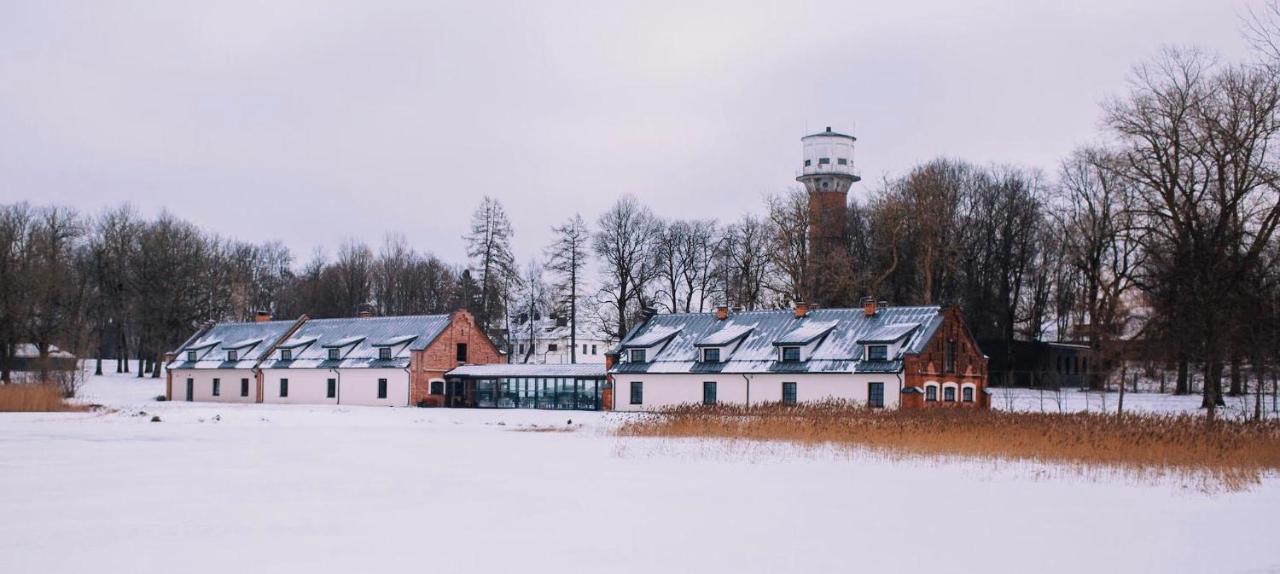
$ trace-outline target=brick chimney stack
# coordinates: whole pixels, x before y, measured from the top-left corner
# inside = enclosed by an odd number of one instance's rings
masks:
[[[370,318],[373,314],[367,310],[362,310],[357,312],[357,317],[362,319],[366,318]]]
[[[266,311],[258,311],[255,315],[254,322],[259,323],[271,321],[272,317],[271,313]]]
[[[717,307],[715,311],[715,315],[716,319],[722,321],[727,319],[729,315],[729,306],[722,305]]]
[[[864,316],[869,317],[875,316],[877,312],[877,300],[873,297],[867,297],[864,301]]]
[[[794,304],[794,312],[796,318],[803,318],[807,316],[809,309],[808,304],[802,301],[796,301]]]

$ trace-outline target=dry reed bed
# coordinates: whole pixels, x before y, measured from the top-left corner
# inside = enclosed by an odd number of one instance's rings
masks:
[[[703,438],[758,441],[785,441],[810,446],[830,445],[868,450],[893,456],[946,457],[1034,461],[1090,468],[1114,469],[1146,476],[1175,475],[1207,477],[1228,489],[1240,489],[1259,482],[1264,474],[1280,471],[1280,421],[1250,422],[1222,421],[1207,423],[1204,418],[1190,415],[1139,415],[1020,413],[957,408],[914,410],[873,410],[846,403],[834,402],[794,406],[766,405],[747,408],[735,406],[681,406],[627,420],[618,428],[618,435],[632,437]]]
[[[86,410],[86,407],[67,403],[64,399],[64,393],[57,384],[0,384],[0,412],[45,412],[78,411]]]

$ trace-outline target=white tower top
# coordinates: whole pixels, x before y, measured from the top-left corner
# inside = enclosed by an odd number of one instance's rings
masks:
[[[847,194],[852,184],[861,180],[860,176],[854,165],[854,145],[856,138],[850,135],[834,132],[828,126],[825,131],[802,137],[804,164],[797,174],[797,181],[804,184],[810,194]]]

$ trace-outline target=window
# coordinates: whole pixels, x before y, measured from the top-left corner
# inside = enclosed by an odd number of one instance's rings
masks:
[[[800,362],[800,347],[793,346],[781,347],[781,362]]]
[[[629,353],[629,362],[640,363],[645,362],[646,358],[644,349],[632,349]]]
[[[444,382],[439,380],[435,381],[432,381],[430,387],[430,395],[440,395],[444,394]]]
[[[805,167],[809,167],[812,165],[812,161],[811,159],[808,159],[804,160],[804,165]]]
[[[866,354],[867,360],[872,361],[883,361],[887,360],[887,345],[868,345],[867,347]]]
[[[326,398],[336,398],[336,386],[337,382],[335,378],[328,378],[327,381],[327,387]]]
[[[249,378],[242,378],[240,382],[240,397],[249,397]]]
[[[456,360],[459,362],[467,362],[467,343],[458,343],[456,346]]]
[[[720,348],[705,348],[703,351],[703,361],[706,362],[716,363],[720,362]]]
[[[525,354],[525,345],[521,342],[518,347],[519,351],[517,351],[521,354]]]
[[[586,344],[582,344],[582,348],[581,353],[584,355],[588,354],[588,345]]]
[[[868,405],[872,408],[884,408],[884,383],[880,382],[872,382],[868,384]]]
[[[966,387],[962,389],[962,394],[963,402],[974,402],[974,387]]]
[[[945,343],[944,372],[951,373],[955,372],[956,364],[956,342],[953,340],[947,340]]]
[[[937,395],[937,385],[930,385],[925,387],[926,395],[925,399],[928,402],[936,402],[938,398]]]
[[[186,380],[186,401],[189,402],[193,401],[194,387],[194,381],[191,377]]]
[[[797,402],[797,383],[793,382],[782,382],[782,403],[785,405],[795,405]]]
[[[288,396],[288,378],[281,378],[279,386],[279,397],[284,398]]]
[[[630,382],[630,404],[635,405],[641,405],[643,402],[643,382]]]
[[[340,349],[336,348],[329,348],[327,351],[328,360],[335,361],[340,359]]]
[[[595,355],[598,354],[597,351],[597,345],[593,344],[591,346],[591,355]]]
[[[189,362],[193,362],[197,361],[197,352],[195,351],[188,351],[187,354],[187,361]]]
[[[388,360],[392,358],[391,348],[387,347],[379,347],[379,359],[384,360]]]
[[[944,387],[944,401],[949,402],[955,402],[956,398],[956,391],[955,387]]]
[[[554,352],[558,351],[558,344],[552,343],[548,345],[548,352]]]
[[[280,360],[285,361],[292,361],[292,349],[282,349],[280,353]]]
[[[848,165],[848,161],[847,158],[838,158],[837,161],[838,165]]]
[[[237,361],[237,350],[227,350],[227,361],[232,362]]]
[[[212,396],[220,396],[220,379],[215,377],[212,381]]]
[[[379,378],[377,384],[377,398],[382,399],[387,398],[387,379],[383,378]]]
[[[819,158],[819,165],[829,165],[830,163],[830,158]]]
[[[703,382],[703,405],[712,405],[716,404],[716,390],[717,382]]]

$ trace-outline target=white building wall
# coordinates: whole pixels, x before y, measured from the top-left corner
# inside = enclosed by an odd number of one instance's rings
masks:
[[[346,369],[342,370],[339,392],[340,404],[349,405],[384,406],[409,406],[410,395],[409,373],[403,369]],[[385,399],[377,398],[378,379],[387,378],[387,395]]]
[[[647,411],[686,403],[701,404],[703,397],[703,382],[717,382],[717,403],[747,404],[748,380],[739,374],[620,374],[614,376],[614,395],[615,411]],[[750,374],[750,403],[780,402],[782,398],[782,382],[796,382],[797,402],[813,402],[831,399],[840,399],[867,403],[870,382],[884,383],[885,408],[898,408],[900,396],[900,376],[891,373],[884,375],[852,374]],[[643,404],[630,405],[631,382],[643,382]]]
[[[341,377],[338,372],[328,369],[263,369],[264,379],[263,403],[297,404],[338,404],[338,398],[327,398],[327,381],[331,378],[338,379],[340,396]],[[288,392],[286,397],[281,397],[281,379],[288,379]]]
[[[173,374],[172,401],[186,401],[187,380],[191,378],[193,385],[193,393],[192,400],[203,402],[256,403],[256,379],[252,370],[246,369],[174,369]],[[249,379],[248,396],[241,396],[241,379]],[[220,396],[213,396],[213,379],[220,380]]]

